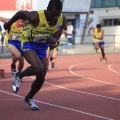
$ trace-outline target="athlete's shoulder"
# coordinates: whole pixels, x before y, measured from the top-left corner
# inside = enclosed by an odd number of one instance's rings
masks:
[[[44,10],[37,10],[38,15],[39,14],[43,14],[44,12]]]

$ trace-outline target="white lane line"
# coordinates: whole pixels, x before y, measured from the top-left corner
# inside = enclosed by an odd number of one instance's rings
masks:
[[[116,71],[111,68],[112,65],[114,65],[114,64],[110,64],[109,66],[108,64],[108,69],[113,72],[119,74],[120,74],[120,72]]]
[[[85,94],[95,96],[104,98],[109,99],[120,101],[120,99],[119,98],[115,98],[107,96],[99,95],[100,94],[95,94],[87,92],[80,91],[72,89],[67,88],[57,85],[46,82],[45,81],[46,84],[57,87],[63,89],[74,92]]]
[[[114,85],[115,86],[119,86],[120,88],[120,84],[118,84],[107,82],[100,80],[88,77],[78,74],[72,71],[72,68],[78,65],[90,63],[96,62],[94,61],[90,62],[92,61],[88,62],[87,62],[76,64],[75,64],[69,67],[69,69],[70,73],[74,74],[76,76],[80,77],[94,81],[99,82],[106,84]]]
[[[48,82],[45,82],[45,84],[46,84],[60,88],[66,90],[79,93],[90,95],[98,97],[100,97],[104,98],[109,99],[120,101],[120,99],[119,98],[115,98],[107,96],[96,94],[91,93],[87,92],[81,91],[76,90],[63,87],[58,85],[52,84]],[[33,76],[30,76],[30,78],[35,79]],[[33,81],[31,80],[25,80],[28,81]],[[8,81],[7,79],[6,81]],[[2,82],[4,82],[3,80]],[[95,62],[95,61],[94,60],[94,62]],[[1,66],[1,65],[0,64],[0,66]],[[10,81],[10,80],[9,79],[9,81]]]
[[[51,106],[63,109],[68,110],[74,112],[75,112],[87,115],[94,117],[99,118],[106,120],[113,120],[115,119],[105,117],[103,116],[98,115],[86,112],[77,110],[75,109],[70,108],[62,106],[49,103],[40,101],[38,100],[33,100],[35,101],[39,103],[40,103]],[[14,96],[21,98],[25,98],[24,97],[19,95],[8,92],[1,90],[0,91],[0,92]]]
[[[97,94],[90,93],[88,92],[80,91],[72,89],[71,89],[57,85],[47,82],[43,82],[46,84],[60,88],[66,90],[78,93],[90,95],[98,97],[100,97],[108,99],[120,101],[120,99],[119,98],[115,98],[107,96],[105,96]],[[31,76],[30,77],[30,78],[35,79],[35,77]]]

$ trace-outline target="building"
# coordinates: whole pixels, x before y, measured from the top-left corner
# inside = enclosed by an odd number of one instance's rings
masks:
[[[119,35],[120,23],[120,14],[119,16],[120,10],[120,0],[76,0],[62,0],[63,4],[63,14],[66,16],[67,20],[72,22],[74,27],[76,31],[75,37],[74,42],[75,40],[75,44],[85,43],[92,37],[87,36],[87,31],[91,26],[95,26],[98,23],[100,23],[105,31],[106,40],[112,42],[118,42],[120,34]],[[5,1],[1,1],[0,8],[0,15],[7,18],[11,18],[17,11],[22,9],[25,10],[31,10],[46,9],[46,8],[48,4],[49,0],[8,0],[3,0]],[[0,23],[0,24],[4,24],[2,23]],[[87,5],[86,2],[86,1],[87,1]],[[8,4],[9,3],[11,4]]]
[[[91,24],[96,25],[94,24],[100,23],[105,32],[105,40],[109,43],[115,43],[115,46],[113,47],[120,47],[120,41],[119,43],[120,35],[120,0],[92,0],[89,16],[89,20],[92,19],[94,20],[89,24]]]

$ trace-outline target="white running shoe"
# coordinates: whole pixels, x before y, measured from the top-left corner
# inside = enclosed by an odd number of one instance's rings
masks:
[[[25,102],[30,106],[31,110],[39,110],[39,108],[35,103],[33,100],[34,99],[29,99],[29,101],[26,101],[26,99],[24,99],[24,103]]]
[[[15,72],[13,80],[11,85],[12,87],[13,92],[17,93],[19,89],[21,83],[21,79],[17,76],[17,73],[20,71],[16,71],[18,72]]]

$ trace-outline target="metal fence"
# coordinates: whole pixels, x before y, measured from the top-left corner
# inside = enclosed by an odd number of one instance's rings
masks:
[[[84,36],[75,36],[77,35],[73,36],[72,42],[69,44],[73,46],[72,47],[68,47],[64,46],[66,45],[67,38],[65,37],[61,37],[60,40],[60,44],[59,51],[62,52],[63,52],[62,49],[71,49],[75,51],[76,50],[77,50],[79,54],[79,50],[80,52],[82,48],[83,51],[83,49],[87,50],[88,48],[88,53],[91,48],[92,50],[93,44],[92,46],[93,41],[92,40],[93,36],[86,35]],[[104,38],[105,43],[105,47],[106,51],[113,52],[120,52],[120,35],[105,35]],[[4,34],[0,35],[0,56],[12,56],[12,55],[6,47],[4,41],[3,42],[4,38],[4,35],[2,35]],[[79,46],[81,45],[82,47]],[[81,42],[82,41],[84,42]]]

